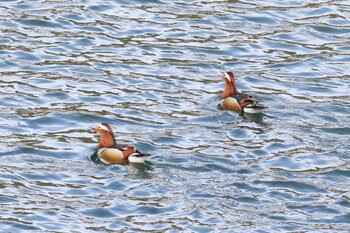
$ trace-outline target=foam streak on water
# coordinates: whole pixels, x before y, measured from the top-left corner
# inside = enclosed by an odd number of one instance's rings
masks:
[[[302,0],[292,1],[157,1],[84,1],[76,0],[54,1],[49,0],[29,1],[6,0],[0,4],[0,214],[0,227],[1,231],[78,232],[148,232],[348,232],[350,225],[349,155],[350,147],[350,79],[350,5],[348,1]],[[154,154],[146,165],[120,165],[108,166],[93,164],[89,157],[99,138],[88,130],[101,122],[107,122],[113,126],[118,143],[135,143],[139,149]],[[224,84],[219,77],[223,71],[233,70],[238,78],[238,88],[262,99],[268,108],[262,116],[240,116],[235,113],[218,110],[217,105]]]

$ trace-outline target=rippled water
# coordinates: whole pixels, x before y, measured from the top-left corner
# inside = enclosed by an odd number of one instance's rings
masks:
[[[321,0],[273,1],[167,1],[155,0],[115,1],[51,0],[22,1],[8,0],[0,4],[0,93],[1,97],[0,106],[0,157],[0,227],[3,232],[27,231],[54,232],[183,232],[348,232],[350,228],[350,119],[350,78],[350,1]],[[145,165],[117,165],[109,166],[94,164],[89,158],[99,138],[88,130],[101,122],[109,122],[114,128],[119,143],[134,143],[142,150],[153,155]],[[221,72],[233,70],[238,78],[238,88],[264,100],[269,109],[259,116],[240,116],[236,113],[218,110],[217,105],[224,84],[220,78]]]

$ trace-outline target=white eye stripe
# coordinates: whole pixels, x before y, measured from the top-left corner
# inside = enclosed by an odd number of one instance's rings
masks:
[[[228,73],[226,71],[224,74],[224,77],[230,81],[231,81],[231,79]]]
[[[97,128],[108,131],[109,132],[108,128],[105,126],[101,124],[100,123],[97,127]]]

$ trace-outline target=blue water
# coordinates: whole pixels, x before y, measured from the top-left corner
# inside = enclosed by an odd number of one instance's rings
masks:
[[[2,232],[257,232],[349,232],[350,226],[350,65],[350,3],[346,1],[227,1],[141,1],[84,1],[80,0],[40,1],[26,1],[6,0],[0,4],[0,212],[0,228]],[[90,133],[90,129],[101,122],[107,122],[113,127],[118,143],[130,143],[153,156],[144,164],[112,165],[95,164],[89,159],[98,141],[98,136]],[[216,108],[225,83],[219,78],[225,70],[235,72],[239,89],[260,99],[269,108],[261,115],[243,115]]]

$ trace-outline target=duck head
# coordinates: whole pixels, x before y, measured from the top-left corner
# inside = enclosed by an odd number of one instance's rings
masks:
[[[225,98],[233,96],[238,94],[238,92],[236,86],[235,78],[234,74],[230,71],[228,72],[224,72],[222,76],[221,74],[221,79],[225,80],[226,86],[221,96],[221,99],[225,99]]]
[[[113,131],[110,125],[106,123],[99,123],[96,128],[91,131],[91,132],[100,134],[101,137],[98,145],[98,149],[101,148],[110,148],[115,146],[115,139]]]

